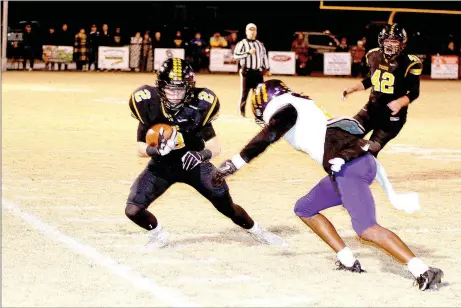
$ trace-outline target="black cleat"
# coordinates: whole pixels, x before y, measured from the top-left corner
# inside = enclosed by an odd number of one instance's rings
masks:
[[[341,270],[353,272],[358,273],[360,273],[367,272],[361,268],[361,265],[359,261],[357,260],[356,260],[351,268],[344,265],[339,261],[338,261],[335,263],[337,267],[336,270]]]
[[[441,279],[444,275],[443,271],[437,268],[429,267],[429,270],[422,274],[418,277],[416,279],[415,284],[418,284],[420,290],[423,291],[429,289],[438,289],[441,282]]]

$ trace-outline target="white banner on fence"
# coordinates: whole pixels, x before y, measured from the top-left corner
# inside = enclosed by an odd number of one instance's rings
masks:
[[[438,79],[457,79],[459,75],[458,68],[459,70],[459,60],[458,56],[436,56],[431,56],[431,78]]]
[[[238,60],[234,60],[232,51],[229,49],[220,49],[212,48],[210,51],[210,63],[209,67],[210,71],[215,72],[238,72]]]
[[[170,48],[172,49],[164,48],[155,48],[154,51],[154,69],[157,70],[160,68],[164,61],[165,61],[169,58],[180,58],[184,60],[185,58],[185,50],[181,48]]]
[[[98,54],[98,64],[99,68],[104,69],[129,69],[129,46],[119,47],[114,47],[100,46]]]
[[[334,52],[328,53],[324,53],[324,75],[351,75],[351,54],[347,52]]]
[[[296,72],[296,59],[295,52],[269,51],[268,54],[270,69],[273,74],[277,74],[294,75]]]

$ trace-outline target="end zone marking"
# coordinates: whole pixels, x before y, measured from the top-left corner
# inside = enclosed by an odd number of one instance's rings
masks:
[[[153,280],[143,276],[129,267],[120,263],[108,256],[101,253],[96,249],[80,242],[76,239],[61,232],[56,228],[42,221],[39,217],[24,211],[16,204],[2,198],[2,207],[17,215],[40,232],[53,240],[59,242],[74,252],[84,256],[93,262],[106,268],[111,272],[123,278],[135,287],[140,290],[146,291],[158,299],[175,307],[197,307],[198,305],[185,298],[177,291],[170,288],[162,287]]]

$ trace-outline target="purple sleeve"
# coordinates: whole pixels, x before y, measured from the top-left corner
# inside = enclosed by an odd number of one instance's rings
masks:
[[[267,147],[278,140],[296,124],[297,116],[297,111],[292,105],[288,105],[274,114],[274,115],[266,126],[248,143],[240,153],[240,155],[245,162],[249,162],[265,151]]]

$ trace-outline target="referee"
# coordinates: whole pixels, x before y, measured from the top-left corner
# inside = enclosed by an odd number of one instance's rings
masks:
[[[246,38],[238,42],[234,50],[234,59],[239,61],[240,70],[239,71],[241,78],[241,95],[239,105],[239,110],[242,117],[245,117],[245,108],[247,99],[250,89],[255,89],[259,83],[263,83],[264,82],[263,78],[264,70],[267,70],[269,76],[271,75],[269,68],[269,63],[265,47],[260,41],[256,40],[257,28],[255,24],[251,23],[246,26]]]

